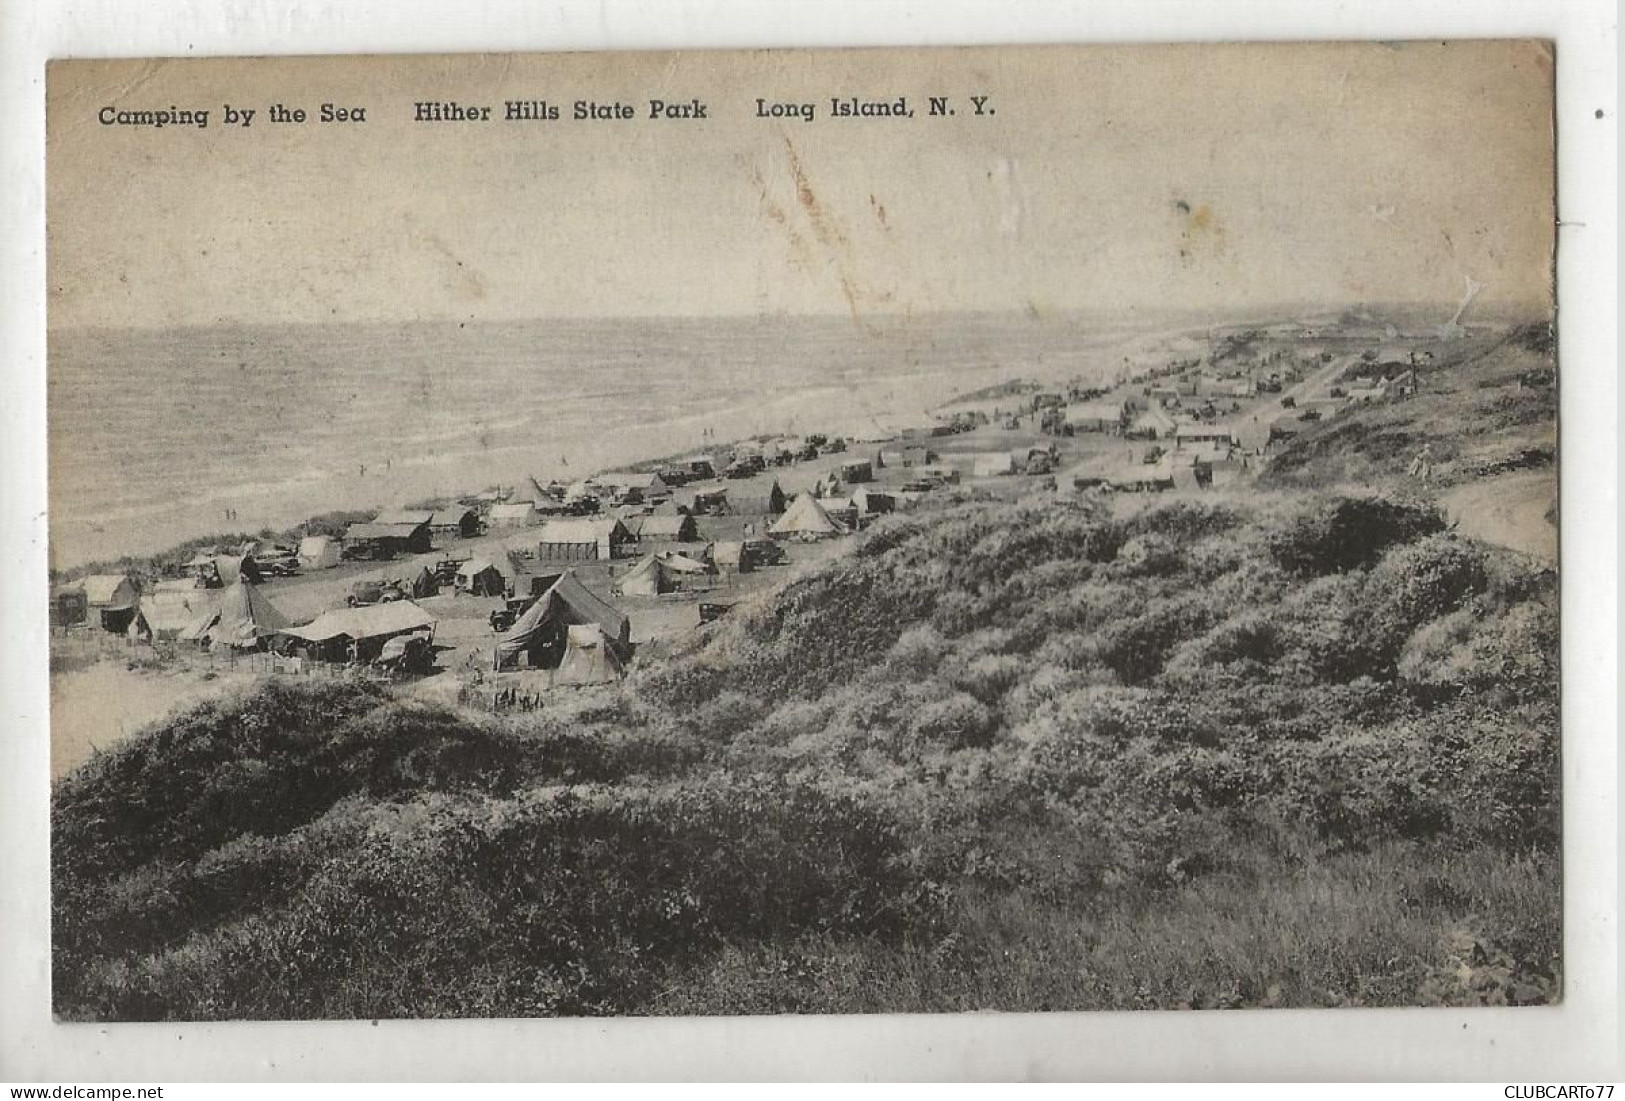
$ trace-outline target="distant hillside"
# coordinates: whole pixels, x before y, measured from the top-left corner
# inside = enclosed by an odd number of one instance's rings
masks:
[[[1264,485],[1310,487],[1354,481],[1370,484],[1400,484],[1411,480],[1411,465],[1426,446],[1434,466],[1430,486],[1449,486],[1477,477],[1556,464],[1556,368],[1550,326],[1535,325],[1477,335],[1455,343],[1438,345],[1435,361],[1418,367],[1418,393],[1410,400],[1349,406],[1318,423],[1300,423],[1301,433],[1270,460],[1259,479]]]
[[[306,689],[273,684],[250,696],[198,707],[94,759],[53,793],[54,1009],[68,1019],[1022,1010],[1264,1005],[1502,1004],[1552,1001],[1560,985],[1557,608],[1554,578],[1505,552],[1452,536],[1432,506],[1396,497],[1293,492],[1248,501],[1165,503],[1122,517],[1055,501],[959,505],[878,525],[854,553],[735,612],[616,688],[584,691],[533,715],[496,718],[400,701],[342,681]]]

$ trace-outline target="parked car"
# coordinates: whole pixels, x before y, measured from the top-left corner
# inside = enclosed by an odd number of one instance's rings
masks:
[[[392,579],[387,581],[371,580],[361,580],[353,583],[347,601],[350,607],[366,606],[403,600],[408,597],[401,581]]]
[[[773,540],[761,539],[748,539],[743,542],[741,556],[747,558],[752,566],[776,565],[785,561],[786,556],[783,547]]]

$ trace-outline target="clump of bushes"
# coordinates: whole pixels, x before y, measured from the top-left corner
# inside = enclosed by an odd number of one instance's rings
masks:
[[[647,1004],[660,974],[736,941],[770,941],[810,933],[887,938],[940,921],[946,894],[908,850],[893,816],[863,797],[760,777],[718,777],[692,784],[547,787],[497,801],[461,795],[425,795],[405,803],[350,803],[279,839],[253,839],[186,870],[154,865],[145,889],[124,891],[102,920],[138,921],[148,932],[149,948],[128,966],[110,966],[91,940],[58,947],[58,1010],[113,1018],[456,1016],[625,1013]],[[228,903],[258,897],[246,913]]]
[[[643,1012],[725,973],[743,989],[837,981],[835,970],[792,963],[805,951],[898,963],[918,948],[1009,979],[1003,941],[1036,914],[1065,932],[1056,959],[1090,972],[1078,932],[1211,890],[1231,900],[1269,891],[1284,868],[1370,867],[1373,853],[1409,872],[1462,859],[1555,859],[1559,839],[1556,578],[1449,533],[1433,507],[1382,495],[1323,494],[1252,502],[1151,504],[1127,517],[1025,504],[960,504],[883,525],[859,547],[637,671],[621,689],[507,720],[403,703],[361,686],[276,686],[189,712],[106,754],[58,786],[53,809],[58,1010],[72,1016],[352,1016]],[[1254,1004],[1270,986],[1218,975],[1200,992],[1160,989],[1131,1004]],[[1492,930],[1518,959],[1555,941],[1556,899]],[[1415,1000],[1437,950],[1406,979],[1296,997],[1319,1001]],[[1120,1004],[1108,982],[1046,1007]],[[909,974],[910,990],[935,989],[933,963]],[[1427,909],[1456,914],[1481,903],[1465,896]],[[1474,987],[1434,991],[1443,1000],[1477,998]],[[796,1008],[830,1007],[802,988]]]
[[[1267,544],[1271,556],[1285,569],[1303,578],[1366,568],[1376,561],[1391,547],[1445,529],[1445,518],[1436,508],[1404,502],[1383,495],[1365,496],[1339,496],[1310,504],[1268,534]]]

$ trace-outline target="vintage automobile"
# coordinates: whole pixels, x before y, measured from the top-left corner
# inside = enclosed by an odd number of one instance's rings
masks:
[[[748,560],[751,567],[756,567],[780,564],[786,560],[786,552],[780,544],[770,539],[745,539],[741,548],[741,557]]]
[[[398,601],[407,599],[407,593],[403,584],[399,579],[390,579],[385,581],[375,580],[359,580],[353,583],[347,600],[348,606],[355,607]]]

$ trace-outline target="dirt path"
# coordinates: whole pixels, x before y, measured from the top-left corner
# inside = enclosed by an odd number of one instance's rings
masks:
[[[1556,500],[1557,482],[1553,471],[1545,470],[1477,480],[1447,492],[1440,501],[1461,533],[1522,552],[1555,565],[1558,557],[1558,529],[1545,516]]]

